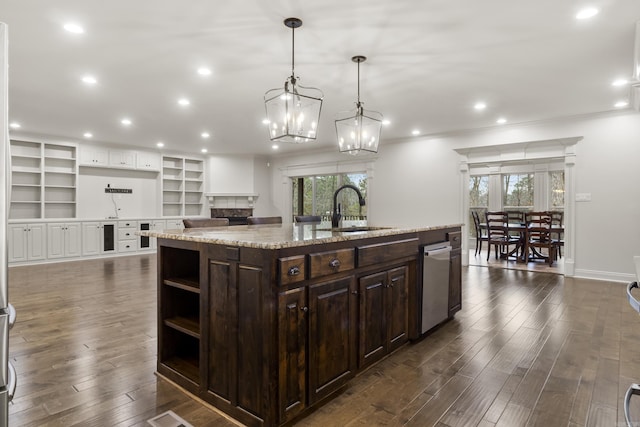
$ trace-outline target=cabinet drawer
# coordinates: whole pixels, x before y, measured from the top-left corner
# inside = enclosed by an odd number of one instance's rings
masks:
[[[450,242],[453,249],[458,248],[460,248],[461,244],[461,232],[450,232],[448,233],[447,234],[447,240]]]
[[[419,251],[418,244],[419,242],[417,238],[412,238],[410,239],[368,245],[358,247],[358,267],[365,266],[409,256],[417,256]]]
[[[137,221],[118,221],[118,226],[119,228],[134,227],[134,228],[137,227]]]
[[[137,239],[135,234],[136,230],[135,228],[118,228],[118,240],[133,240]]]
[[[281,285],[286,285],[303,281],[305,280],[305,255],[299,255],[297,256],[287,257],[278,259],[279,269],[279,280]]]
[[[126,241],[119,241],[118,244],[118,252],[125,252],[136,251],[137,249],[137,244],[135,240],[128,240]]]
[[[347,270],[353,269],[355,265],[355,260],[354,249],[345,249],[309,254],[310,274],[310,278],[314,278]]]

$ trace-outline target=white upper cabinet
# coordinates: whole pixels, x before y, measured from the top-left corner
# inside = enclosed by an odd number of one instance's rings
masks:
[[[109,154],[107,149],[102,148],[98,147],[93,147],[81,146],[80,151],[80,166],[89,166],[104,167],[108,165]]]
[[[109,166],[117,168],[123,168],[132,169],[136,167],[136,152],[128,150],[109,150]]]
[[[159,153],[143,152],[138,152],[136,162],[136,168],[142,170],[156,171],[160,171],[161,158]]]

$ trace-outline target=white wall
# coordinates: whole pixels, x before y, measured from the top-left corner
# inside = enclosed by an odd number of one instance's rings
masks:
[[[474,132],[464,132],[436,137],[420,137],[396,143],[382,142],[373,168],[368,213],[372,223],[378,225],[431,225],[456,223],[466,221],[462,213],[462,186],[459,169],[460,157],[452,149],[552,139],[584,137],[577,145],[575,176],[577,193],[591,193],[592,201],[576,203],[575,242],[575,276],[625,281],[632,280],[634,276],[633,256],[640,253],[640,115],[632,110],[524,125],[502,126]],[[296,165],[327,164],[354,160],[334,152],[284,157],[272,160],[273,203],[284,211],[291,211],[291,201],[283,171]]]
[[[115,207],[112,199],[112,195],[119,209],[118,218],[152,218],[162,216],[159,211],[161,191],[159,185],[158,173],[137,171],[81,167],[77,181],[77,218],[106,218],[110,216],[115,216]],[[131,194],[104,193],[108,183],[113,188],[126,188],[134,190]]]
[[[206,179],[205,192],[218,193],[254,193],[254,161],[253,156],[208,156],[206,162]]]
[[[270,181],[271,174],[269,160],[265,157],[247,156],[213,155],[206,158],[206,176],[205,193],[224,193],[255,194],[259,195],[255,203],[254,216],[267,216],[280,215],[279,211],[273,204]]]

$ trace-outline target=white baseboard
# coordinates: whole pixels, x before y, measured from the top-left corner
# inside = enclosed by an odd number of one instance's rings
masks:
[[[573,277],[584,278],[598,280],[610,281],[628,283],[636,280],[636,276],[632,274],[613,272],[593,270],[581,269],[576,269]]]

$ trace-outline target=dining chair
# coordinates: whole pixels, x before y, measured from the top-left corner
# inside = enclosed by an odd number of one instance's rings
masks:
[[[183,223],[185,228],[196,228],[215,227],[228,226],[230,221],[226,218],[192,218],[194,219],[184,218]]]
[[[551,214],[548,212],[528,212],[525,218],[527,229],[527,238],[526,247],[530,250],[531,254],[525,252],[526,261],[540,259],[546,260],[550,266],[556,259],[556,253],[557,245],[553,240],[551,236]],[[540,249],[546,249],[546,255],[538,250]]]
[[[319,223],[322,221],[322,217],[319,215],[298,215],[294,216],[294,222],[297,223]]]
[[[561,249],[564,245],[564,237],[562,231],[552,231],[551,235],[557,247],[557,256],[562,257]],[[553,226],[562,227],[564,226],[563,220],[564,216],[564,211],[550,211],[552,228]]]
[[[473,209],[475,210],[471,210],[472,218],[473,218],[476,237],[476,241],[475,256],[482,251],[482,241],[488,241],[487,228],[486,224],[480,223],[480,216],[477,210]]]
[[[247,218],[247,221],[248,225],[269,224],[282,224],[282,217],[280,216],[268,217],[255,217],[251,216]]]
[[[521,241],[519,237],[510,235],[508,225],[508,216],[507,212],[501,211],[486,211],[487,236],[487,240],[489,247],[487,255],[487,262],[489,259],[492,245],[494,246],[495,252],[495,257],[497,260],[499,250],[501,256],[506,256],[515,253],[517,255]],[[509,251],[509,247],[514,245],[515,247],[513,251]]]

